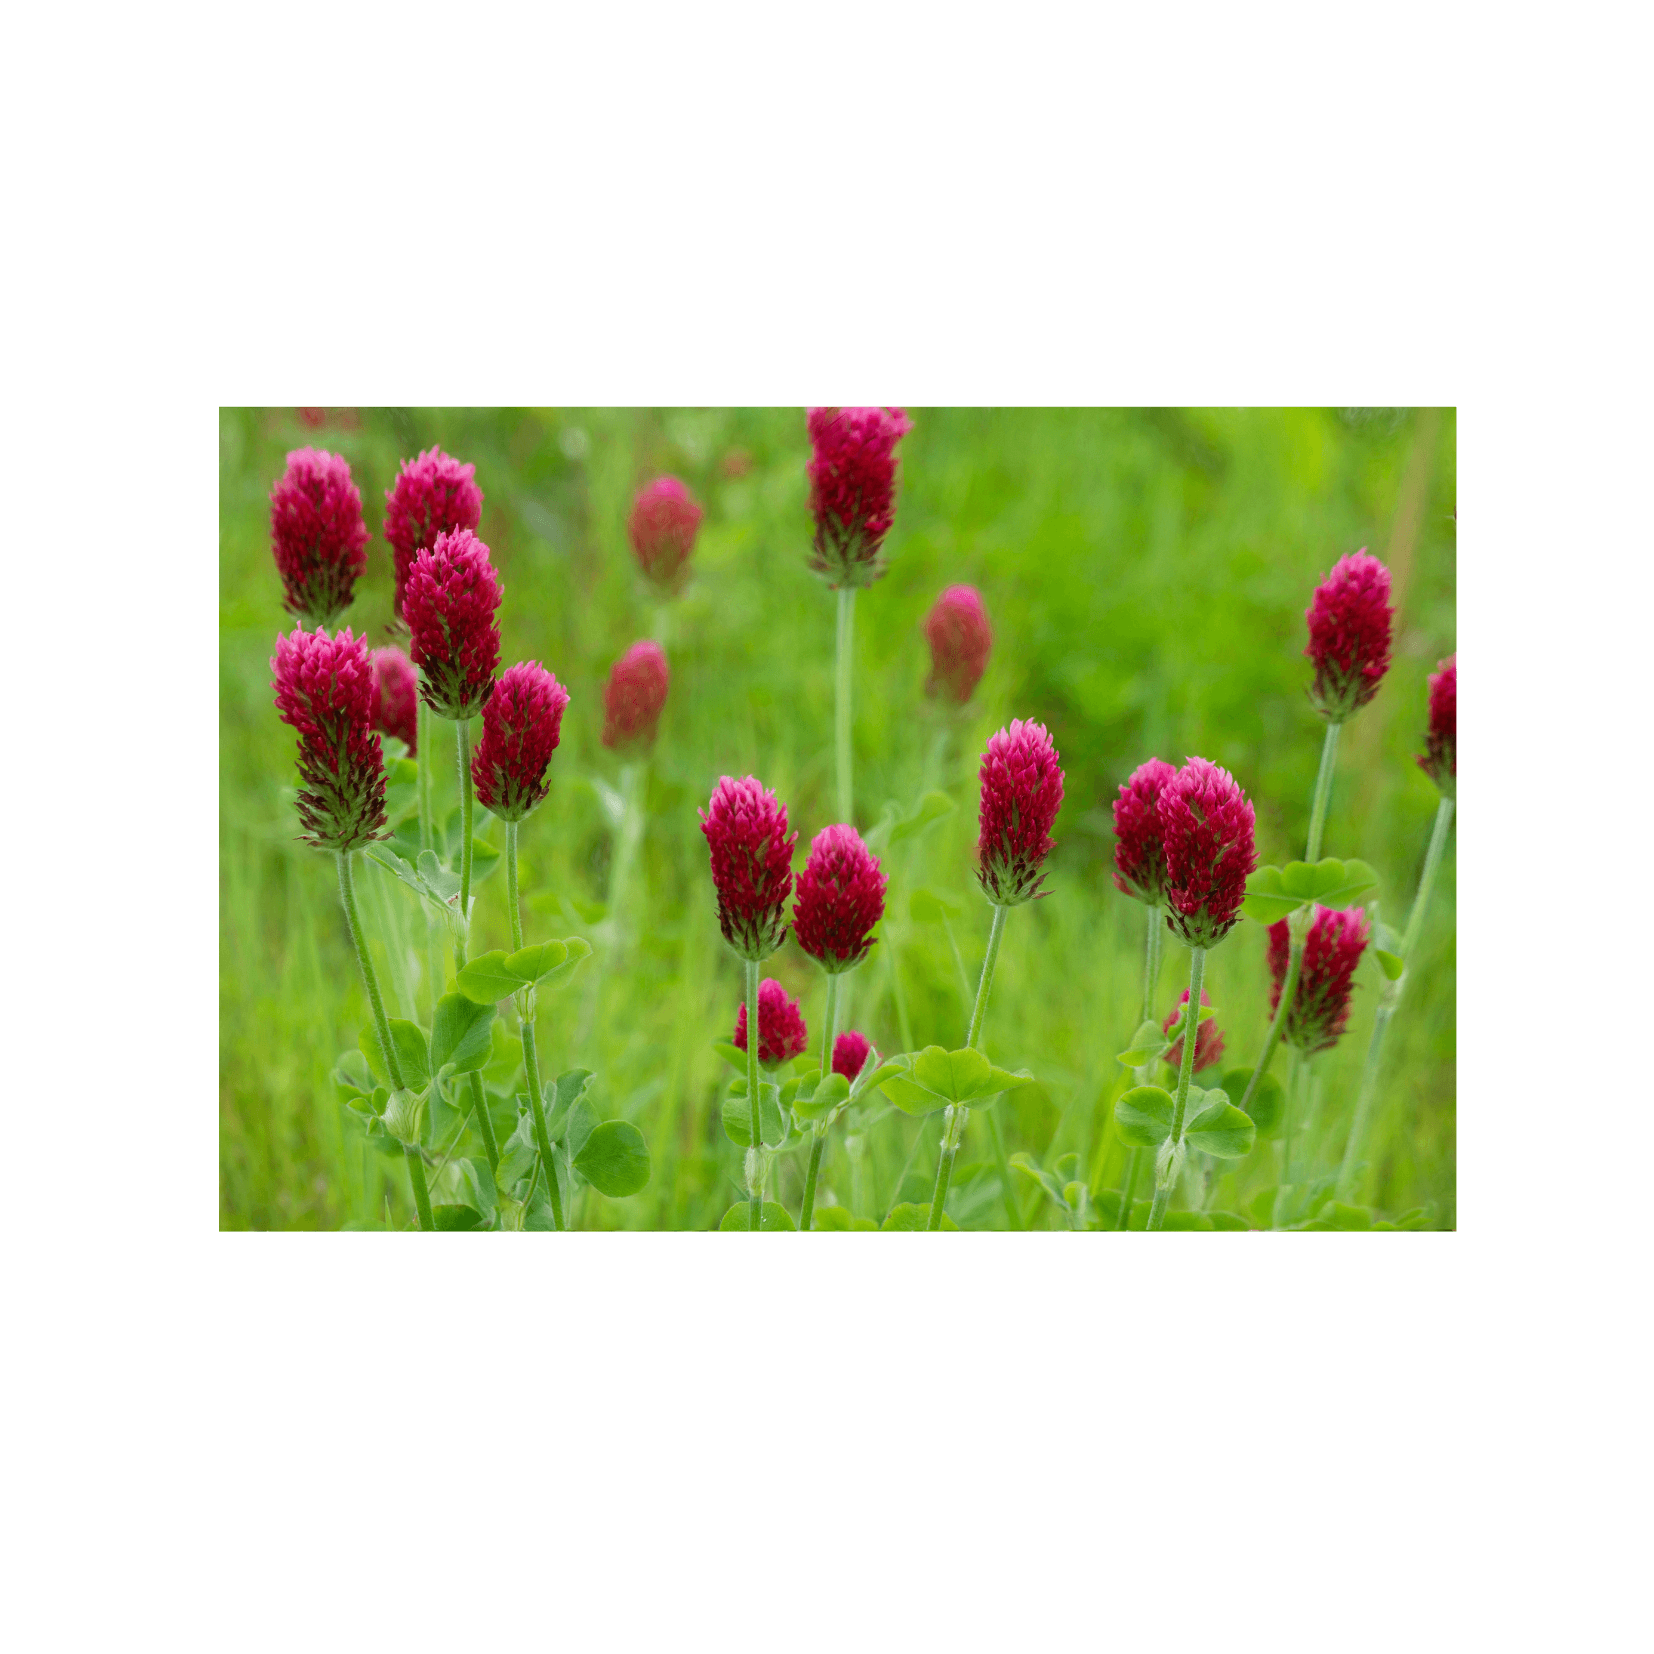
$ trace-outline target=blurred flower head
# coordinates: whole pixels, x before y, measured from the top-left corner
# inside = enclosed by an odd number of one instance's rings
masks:
[[[1315,679],[1309,695],[1321,716],[1330,723],[1341,723],[1374,697],[1390,662],[1392,621],[1389,570],[1364,549],[1341,558],[1317,589],[1306,615],[1310,640],[1305,652],[1315,666]]]
[[[647,484],[637,495],[627,524],[631,541],[644,575],[663,587],[671,589],[680,585],[685,577],[703,512],[684,483],[676,477],[662,476]]]
[[[435,446],[404,463],[392,488],[386,491],[384,534],[392,549],[395,583],[393,606],[396,614],[405,618],[404,601],[408,576],[417,554],[433,546],[439,534],[478,529],[484,496],[475,483],[475,464],[458,462]]]
[[[500,650],[500,632],[495,616],[504,592],[490,559],[488,547],[469,529],[440,533],[432,547],[420,552],[411,567],[404,596],[404,614],[411,632],[411,656],[422,675],[422,691],[427,704],[444,717],[457,721],[472,717],[484,707],[491,693]]]
[[[1116,837],[1114,882],[1119,891],[1151,905],[1158,905],[1164,898],[1166,879],[1166,859],[1157,804],[1161,790],[1177,773],[1176,766],[1154,757],[1139,766],[1119,789],[1113,808],[1113,824]]]
[[[811,566],[832,588],[868,586],[884,572],[883,543],[892,525],[897,464],[894,446],[913,426],[901,409],[869,407],[865,408],[812,408],[808,411],[810,507],[815,526]]]
[[[604,745],[612,748],[633,743],[652,745],[669,686],[669,668],[663,649],[651,640],[635,643],[613,666],[604,690],[605,723],[601,738]]]
[[[939,693],[961,705],[967,702],[984,672],[991,648],[992,636],[983,601],[976,588],[968,585],[955,585],[946,589],[932,606],[924,625],[932,656],[932,670],[926,684],[926,694],[934,697]]]
[[[472,758],[472,778],[478,800],[501,819],[518,820],[535,808],[549,792],[549,763],[560,739],[561,718],[570,698],[567,690],[537,661],[513,664],[500,678],[482,711],[483,733]]]
[[[375,694],[372,725],[384,734],[399,738],[405,744],[409,756],[416,756],[418,682],[416,670],[406,654],[394,645],[373,650],[371,656]]]
[[[1237,921],[1245,895],[1245,881],[1256,866],[1254,808],[1231,774],[1204,758],[1193,757],[1160,788],[1156,806],[1166,858],[1168,926],[1191,947],[1209,948],[1222,939]]]
[[[1333,1046],[1347,1027],[1353,974],[1370,935],[1363,909],[1331,910],[1316,906],[1308,932],[1299,980],[1281,1032],[1282,1039],[1309,1055]],[[1269,927],[1268,963],[1272,979],[1271,1014],[1277,1010],[1289,962],[1290,940],[1288,921],[1284,918]]]
[[[1045,859],[1054,846],[1049,831],[1062,802],[1064,777],[1054,744],[1043,724],[1015,719],[989,739],[980,768],[979,838],[977,847],[979,883],[990,901],[999,906],[1017,905],[1042,895]]]
[[[727,942],[742,958],[756,962],[777,951],[786,938],[784,907],[793,887],[791,861],[797,834],[789,832],[786,808],[752,776],[738,780],[722,776],[701,819],[710,854],[712,876],[717,894],[720,928]]]
[[[870,1053],[877,1064],[878,1055],[864,1035],[854,1030],[848,1030],[838,1035],[834,1043],[831,1068],[833,1072],[842,1075],[852,1086],[860,1074]]]
[[[820,831],[812,841],[805,869],[798,878],[793,917],[793,931],[799,946],[831,975],[850,969],[864,961],[873,941],[871,933],[882,916],[887,878],[853,826],[834,824]]]
[[[1456,795],[1456,654],[1438,662],[1438,670],[1429,677],[1429,727],[1425,753],[1418,756],[1416,761],[1447,799]]]
[[[271,527],[273,556],[284,586],[284,608],[310,627],[329,625],[351,603],[355,582],[365,570],[368,533],[364,523],[360,495],[352,479],[349,466],[343,457],[306,447],[288,453],[286,470],[271,491]]]
[[[1213,1018],[1198,1025],[1195,1045],[1194,1072],[1198,1072],[1220,1061],[1225,1051],[1225,1041]],[[1176,1005],[1162,1023],[1162,1033],[1169,1033],[1186,1010],[1189,1000],[1189,991],[1185,989]],[[1184,1051],[1184,1040],[1181,1036],[1163,1054],[1164,1061],[1176,1070],[1181,1068]],[[1209,995],[1203,987],[1200,1000],[1202,1006],[1210,1006]]]
[[[766,978],[760,985],[758,996],[759,1039],[758,1060],[765,1068],[774,1068],[805,1052],[808,1042],[806,1025],[798,1004],[788,996],[778,981]],[[738,1007],[733,1043],[744,1053],[748,1048],[747,1006],[743,1000]]]

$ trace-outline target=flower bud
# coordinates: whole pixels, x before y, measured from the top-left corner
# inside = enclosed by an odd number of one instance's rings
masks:
[[[372,718],[373,728],[404,741],[409,756],[416,756],[418,681],[415,668],[402,650],[392,645],[371,651],[375,696]]]
[[[758,1059],[763,1067],[773,1069],[801,1054],[808,1048],[807,1028],[799,1006],[775,979],[766,979],[761,982],[758,997],[759,1040]],[[738,1006],[733,1042],[744,1053],[748,1048],[748,1030],[747,1007],[744,1000]]]
[[[472,757],[472,779],[479,802],[504,820],[520,820],[541,802],[549,790],[549,763],[560,739],[561,716],[570,699],[568,691],[539,662],[520,662],[507,670],[496,685],[482,713],[482,736]]]
[[[1045,876],[1043,862],[1055,845],[1048,832],[1062,803],[1064,777],[1052,739],[1043,724],[1015,719],[989,739],[980,768],[981,791],[979,816],[978,879],[989,900],[999,906],[1015,905],[1041,896]]]
[[[934,697],[939,693],[961,705],[967,702],[983,674],[991,650],[992,636],[982,599],[976,588],[959,584],[946,589],[937,600],[923,624],[932,654],[932,670],[925,687],[927,695]]]
[[[1315,665],[1315,679],[1309,695],[1319,714],[1329,723],[1341,723],[1374,697],[1390,662],[1392,618],[1389,569],[1364,549],[1340,559],[1315,593],[1306,615],[1310,640],[1305,652]]]
[[[360,496],[343,457],[305,447],[287,454],[287,468],[271,492],[272,553],[284,586],[284,608],[314,629],[331,624],[352,600],[355,582],[365,570],[368,533],[364,523]]]
[[[703,513],[685,484],[674,476],[661,476],[638,492],[627,524],[635,555],[645,575],[664,588],[673,589],[683,584]]]
[[[475,465],[456,461],[436,446],[403,463],[393,488],[386,491],[384,534],[392,549],[395,585],[393,607],[397,616],[405,616],[404,601],[408,577],[417,554],[434,546],[439,534],[478,529],[484,496],[474,482]]]
[[[720,928],[727,942],[741,957],[756,962],[777,951],[785,939],[784,907],[793,887],[791,860],[797,833],[789,833],[786,808],[752,776],[739,781],[724,776],[713,793],[707,810],[701,812],[702,830],[708,841],[713,881],[717,892]]]
[[[854,1030],[847,1030],[837,1036],[833,1049],[831,1071],[843,1076],[852,1086],[861,1073],[870,1054],[877,1064],[878,1055],[865,1036]]]
[[[469,529],[440,534],[431,548],[420,552],[411,567],[404,595],[404,615],[410,627],[412,660],[422,674],[422,692],[427,704],[442,716],[455,721],[468,720],[482,709],[493,691],[493,675],[499,661],[500,633],[495,616],[504,592],[486,547]]]
[[[1308,930],[1298,982],[1282,1028],[1282,1039],[1308,1055],[1330,1048],[1344,1032],[1348,1021],[1353,974],[1369,938],[1369,925],[1360,906],[1341,911],[1316,907]],[[1278,1008],[1289,961],[1290,941],[1288,921],[1284,918],[1269,927],[1268,963],[1272,979],[1271,1014]]]
[[[1426,752],[1415,760],[1435,784],[1443,797],[1453,799],[1456,793],[1456,653],[1439,662],[1437,672],[1429,677],[1429,727]]]
[[[865,960],[873,939],[870,933],[882,917],[887,879],[855,829],[845,824],[826,827],[812,841],[806,867],[797,880],[793,920],[794,937],[801,948],[832,975],[848,970]]]
[[[810,486],[810,507],[815,526],[811,567],[833,588],[868,586],[884,572],[883,542],[892,525],[897,464],[894,445],[913,427],[902,409],[876,408],[811,408],[807,415],[812,454],[807,470]]]
[[[1191,947],[1210,948],[1223,938],[1237,921],[1245,895],[1245,881],[1255,867],[1255,810],[1229,772],[1203,758],[1193,757],[1162,786],[1156,805],[1166,857],[1168,926]]]
[[[644,641],[634,644],[612,667],[604,692],[605,722],[601,740],[606,747],[652,745],[668,693],[669,671],[665,653],[656,642]]]
[[[1113,821],[1116,838],[1114,883],[1123,893],[1155,906],[1165,899],[1166,863],[1157,804],[1160,791],[1177,772],[1175,766],[1155,757],[1140,765],[1120,788],[1113,809]]]

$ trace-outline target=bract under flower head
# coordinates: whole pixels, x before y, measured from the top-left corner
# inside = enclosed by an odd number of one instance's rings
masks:
[[[601,742],[610,748],[634,743],[652,745],[668,693],[669,671],[665,653],[657,643],[645,640],[634,644],[612,667],[604,692],[605,722]]]
[[[714,790],[707,810],[701,812],[702,830],[708,842],[722,934],[739,956],[756,962],[777,951],[785,939],[784,907],[793,887],[791,863],[797,833],[789,833],[786,808],[752,776],[738,781],[725,775]]]
[[[1306,614],[1310,639],[1305,653],[1315,665],[1315,679],[1309,695],[1318,712],[1327,722],[1341,723],[1374,697],[1390,662],[1392,620],[1389,569],[1364,549],[1340,559],[1317,590]]]
[[[970,585],[954,585],[943,591],[923,623],[932,654],[932,670],[926,684],[926,695],[942,697],[962,705],[968,701],[983,673],[991,650],[992,634],[980,593]]]
[[[876,1065],[879,1056],[864,1035],[854,1030],[847,1030],[838,1035],[834,1043],[831,1068],[832,1072],[839,1074],[853,1085],[871,1054]]]
[[[1220,1061],[1225,1051],[1225,1040],[1214,1019],[1198,1024],[1193,1072],[1198,1072]],[[1180,1017],[1185,1014],[1190,992],[1185,988],[1178,1002],[1162,1023],[1162,1033],[1169,1033]],[[1181,1036],[1163,1054],[1164,1061],[1175,1070],[1180,1069],[1184,1052],[1184,1042]],[[1203,988],[1200,1001],[1202,1006],[1210,1006],[1210,995]]]
[[[475,716],[490,698],[500,650],[500,632],[495,616],[504,591],[486,546],[469,529],[440,534],[432,547],[419,553],[411,568],[404,596],[404,614],[410,627],[412,660],[422,673],[422,692],[427,704],[442,716],[457,721]]]
[[[279,636],[271,663],[276,706],[282,720],[298,732],[300,787],[296,806],[307,842],[321,849],[350,851],[381,837],[385,821],[385,777],[380,736],[371,728],[375,694],[373,670],[366,642],[346,628],[333,639],[323,630],[308,632],[296,628],[290,636]]]
[[[472,758],[472,777],[478,800],[502,820],[519,820],[536,807],[549,791],[549,763],[559,741],[562,714],[570,699],[568,691],[537,661],[513,664],[500,678],[482,712],[482,735]]]
[[[416,756],[417,727],[418,678],[413,664],[402,650],[393,645],[373,650],[371,655],[375,692],[373,726],[383,733],[403,740],[409,756]]]
[[[759,1039],[758,1060],[765,1068],[774,1068],[805,1052],[808,1043],[807,1028],[798,1004],[788,996],[780,983],[773,979],[765,979],[760,985],[758,996]],[[733,1043],[744,1053],[748,1048],[747,1008],[743,999],[738,1008]]]
[[[811,566],[832,588],[868,586],[884,573],[883,543],[892,525],[897,464],[894,445],[913,427],[902,409],[861,407],[857,408],[810,408],[807,421],[813,454],[807,469],[810,486],[810,507],[815,523]]]
[[[1444,797],[1451,799],[1456,796],[1456,654],[1438,662],[1438,670],[1429,677],[1429,727],[1426,752],[1415,760],[1435,784]]]
[[[351,602],[355,583],[365,569],[368,532],[364,523],[360,496],[343,457],[307,447],[288,453],[286,471],[271,490],[272,550],[284,587],[284,608],[312,627],[328,626]]]
[[[875,858],[852,826],[834,825],[823,829],[812,842],[806,866],[798,881],[793,916],[793,929],[798,945],[830,974],[841,973],[863,962],[871,946],[873,929],[882,917],[887,880]]]
[[[1139,766],[1119,789],[1113,808],[1113,824],[1116,837],[1114,883],[1120,891],[1150,905],[1157,905],[1165,898],[1166,862],[1157,803],[1161,789],[1177,774],[1176,766],[1154,757]]]
[[[465,529],[475,531],[479,525],[484,496],[475,483],[475,464],[458,462],[436,446],[403,463],[393,488],[386,491],[384,534],[392,548],[395,583],[393,606],[397,615],[403,616],[407,578],[417,554],[433,546],[439,534]]]
[[[1161,787],[1156,806],[1166,858],[1168,926],[1191,947],[1210,948],[1223,938],[1237,921],[1245,895],[1245,881],[1256,866],[1254,808],[1231,774],[1204,758],[1193,757]]]
[[[637,495],[628,522],[628,532],[639,563],[646,577],[669,589],[679,586],[687,576],[688,566],[703,513],[684,482],[674,476],[662,476],[647,484]]]
[[[1316,906],[1308,932],[1299,979],[1280,1036],[1307,1055],[1332,1047],[1347,1027],[1354,970],[1369,939],[1369,926],[1361,907],[1335,911]],[[1290,940],[1288,923],[1284,918],[1269,927],[1268,963],[1272,979],[1271,1014],[1278,1008],[1289,960]]]
[[[980,768],[981,788],[977,853],[979,883],[990,901],[999,906],[1016,905],[1043,895],[1044,860],[1055,845],[1049,832],[1062,802],[1064,777],[1052,739],[1043,724],[1015,719],[989,739]]]

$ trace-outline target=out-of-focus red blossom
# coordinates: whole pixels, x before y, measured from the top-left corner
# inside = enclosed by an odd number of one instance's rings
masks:
[[[1435,784],[1444,797],[1453,798],[1456,792],[1456,654],[1438,662],[1438,670],[1429,677],[1429,727],[1426,752],[1415,760]]]
[[[860,1074],[870,1053],[877,1064],[878,1055],[865,1036],[854,1030],[847,1030],[837,1036],[833,1047],[832,1072],[842,1075],[852,1086]]]
[[[981,793],[979,814],[978,879],[989,900],[999,906],[1017,905],[1042,895],[1044,859],[1054,847],[1049,831],[1062,802],[1064,777],[1051,737],[1043,724],[1015,719],[989,739],[980,768]]]
[[[812,841],[805,869],[798,878],[793,917],[794,936],[800,947],[832,975],[860,965],[870,950],[873,929],[882,917],[887,878],[853,826],[834,824],[821,830]]]
[[[360,496],[343,457],[306,447],[288,453],[286,470],[271,491],[271,528],[274,559],[284,585],[284,608],[314,628],[329,624],[350,604],[355,583],[365,569],[368,532],[364,523]]]
[[[809,408],[808,431],[813,450],[807,470],[810,486],[810,507],[815,523],[811,566],[832,588],[868,586],[884,573],[883,542],[892,525],[897,464],[895,445],[913,426],[900,408]]]
[[[720,928],[727,942],[742,958],[758,961],[777,951],[785,940],[784,906],[793,889],[791,862],[797,833],[789,833],[786,808],[752,776],[738,780],[722,776],[701,818],[710,853],[711,870],[718,898]]]
[[[934,697],[940,692],[961,705],[967,702],[984,672],[993,638],[980,592],[968,585],[954,585],[945,590],[933,606],[924,624],[932,656],[932,670],[926,685],[926,694]]]
[[[1225,1052],[1225,1039],[1213,1019],[1199,1024],[1196,1035],[1194,1072],[1198,1072],[1218,1062]],[[1167,1034],[1185,1013],[1189,1000],[1189,992],[1185,988],[1177,1004],[1162,1023],[1162,1032]],[[1184,1051],[1183,1037],[1181,1037],[1163,1053],[1163,1058],[1174,1070],[1180,1069]],[[1200,1002],[1202,1006],[1210,1006],[1209,994],[1203,988]]]
[[[1310,640],[1305,652],[1316,668],[1310,697],[1323,719],[1340,724],[1374,697],[1390,662],[1392,619],[1389,569],[1364,549],[1341,558],[1315,593],[1306,615]]]
[[[1316,907],[1307,937],[1298,983],[1280,1037],[1308,1055],[1331,1047],[1346,1029],[1353,974],[1369,938],[1369,927],[1362,908],[1332,910]],[[1271,1014],[1278,1008],[1289,960],[1290,936],[1286,918],[1269,927],[1268,963],[1272,979]]]
[[[385,798],[386,785],[380,736],[372,728],[375,694],[374,673],[366,642],[346,628],[333,639],[322,629],[311,633],[297,627],[290,636],[279,636],[271,663],[276,707],[282,720],[298,732],[300,787],[296,804],[306,840],[317,848],[350,851],[379,837],[386,821]]]
[[[635,644],[613,665],[604,690],[605,723],[602,735],[603,745],[612,748],[630,743],[651,744],[655,738],[658,721],[666,701],[669,684],[669,671],[665,653],[657,643],[645,640]]]
[[[760,985],[758,997],[759,1041],[758,1057],[761,1065],[774,1068],[803,1053],[807,1047],[807,1028],[798,1004],[788,996],[778,981],[766,978]],[[738,1008],[733,1044],[744,1053],[747,1049],[747,1005],[742,1001]]]
[[[738,479],[745,476],[752,470],[753,462],[751,454],[744,448],[736,447],[728,451],[723,458],[720,465],[721,474],[728,479]]]
[[[416,670],[406,654],[394,645],[371,651],[375,693],[373,724],[382,733],[402,739],[410,756],[416,756],[418,683]]]
[[[1256,866],[1254,808],[1231,774],[1204,758],[1193,757],[1160,788],[1156,806],[1166,858],[1168,926],[1191,947],[1209,948],[1222,939],[1237,921],[1245,895],[1245,881]]]
[[[627,524],[632,544],[644,574],[664,587],[674,588],[683,582],[703,512],[686,485],[676,477],[662,476],[649,483],[637,495]]]
[[[319,429],[326,423],[326,409],[318,407],[304,407],[297,410],[301,421],[308,429]]]
[[[404,596],[404,613],[411,631],[411,657],[422,673],[422,692],[427,704],[444,717],[457,721],[472,717],[483,708],[491,694],[500,651],[500,632],[495,616],[504,592],[490,559],[488,547],[468,529],[439,534],[433,546],[420,552],[411,567]]]
[[[502,819],[518,820],[537,806],[549,791],[549,761],[559,742],[562,714],[570,699],[568,691],[537,661],[513,664],[500,678],[482,712],[483,733],[472,758],[472,778],[479,801]]]
[[[1151,905],[1157,905],[1165,898],[1166,862],[1157,802],[1161,789],[1177,774],[1176,766],[1154,757],[1139,766],[1119,789],[1113,808],[1113,824],[1116,837],[1114,882],[1119,891]]]
[[[395,581],[393,607],[396,614],[403,617],[407,578],[417,554],[433,546],[439,534],[478,529],[484,496],[475,483],[475,464],[458,462],[435,446],[404,463],[392,488],[386,491],[384,534],[392,549]]]

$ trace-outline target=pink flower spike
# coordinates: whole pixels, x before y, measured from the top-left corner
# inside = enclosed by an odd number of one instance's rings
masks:
[[[1161,790],[1178,773],[1175,766],[1155,757],[1140,765],[1120,788],[1113,809],[1113,822],[1116,838],[1114,883],[1120,891],[1152,906],[1163,902],[1167,870],[1157,803]]]
[[[549,792],[549,763],[560,739],[561,718],[570,698],[568,691],[540,663],[529,661],[513,665],[501,676],[482,712],[482,735],[472,758],[472,778],[479,802],[504,820],[519,820],[536,807]]]
[[[884,572],[883,543],[892,525],[897,464],[894,446],[913,426],[901,409],[871,407],[863,408],[810,408],[807,427],[813,450],[807,470],[815,529],[811,566],[832,588],[868,586]]]
[[[662,476],[647,484],[637,495],[627,524],[635,555],[645,575],[666,589],[677,589],[687,577],[688,565],[704,513],[684,483],[676,477]]]
[[[475,466],[452,458],[436,446],[403,463],[393,488],[386,491],[384,534],[392,549],[395,584],[393,607],[397,616],[403,616],[407,577],[418,554],[432,547],[440,534],[465,529],[475,531],[479,525],[484,496],[474,482]]]
[[[1245,894],[1245,881],[1256,865],[1254,808],[1229,772],[1203,758],[1193,757],[1161,788],[1156,805],[1166,857],[1168,926],[1191,947],[1211,948],[1236,924]]]
[[[777,951],[785,940],[784,906],[794,887],[790,861],[796,845],[796,833],[789,833],[786,809],[753,776],[737,781],[725,775],[712,794],[708,810],[701,812],[702,830],[708,842],[721,931],[729,945],[743,958],[756,962]]]
[[[1194,1072],[1198,1072],[1220,1061],[1225,1051],[1225,1040],[1213,1019],[1200,1023],[1197,1029],[1195,1051]],[[1179,1017],[1185,1014],[1189,999],[1189,991],[1185,988],[1177,1004],[1162,1023],[1162,1033],[1169,1033]],[[1163,1054],[1163,1059],[1175,1070],[1180,1070],[1184,1049],[1183,1038],[1179,1037]],[[1210,995],[1203,988],[1200,1002],[1202,1006],[1210,1006]]]
[[[847,1030],[837,1036],[833,1047],[832,1072],[842,1075],[853,1086],[871,1054],[876,1066],[879,1055],[864,1035],[854,1030]]]
[[[1389,569],[1364,549],[1340,559],[1317,590],[1306,614],[1310,640],[1305,652],[1315,665],[1315,680],[1309,695],[1319,714],[1330,723],[1342,723],[1374,697],[1390,662],[1392,619]]]
[[[1000,906],[1016,905],[1039,897],[1044,879],[1043,862],[1055,845],[1048,833],[1062,803],[1064,777],[1052,739],[1043,724],[1015,719],[989,739],[980,768],[981,790],[978,845],[979,881],[990,902]]]
[[[813,840],[804,872],[798,878],[793,917],[794,936],[802,950],[816,960],[828,974],[837,974],[861,964],[872,946],[872,931],[882,917],[887,878],[853,826],[835,825],[823,829]]]
[[[933,697],[940,692],[960,706],[967,702],[983,674],[991,651],[992,635],[981,596],[974,587],[959,584],[946,589],[937,600],[923,624],[932,654],[932,670],[926,684],[926,694]]]
[[[360,494],[352,480],[348,463],[340,456],[305,447],[288,453],[286,470],[271,492],[272,553],[284,586],[284,608],[314,628],[330,624],[351,603],[355,582],[365,570],[368,533],[363,518]]]
[[[481,710],[491,695],[500,649],[500,632],[495,616],[504,590],[489,558],[489,548],[468,529],[440,534],[432,547],[419,553],[410,571],[404,598],[404,613],[410,627],[412,660],[422,673],[422,692],[427,704],[440,715],[454,721],[468,719]]]
[[[801,1054],[808,1048],[807,1028],[798,1004],[788,996],[780,983],[773,979],[766,979],[760,984],[758,996],[759,1042],[758,1058],[762,1066],[773,1069]],[[747,1052],[747,1007],[744,1000],[739,1004],[733,1042],[740,1051]]]
[[[605,723],[601,739],[606,748],[633,744],[652,746],[669,687],[669,668],[663,649],[651,640],[635,643],[613,666],[604,690]]]
[[[347,628],[331,639],[325,631],[307,632],[297,627],[290,636],[279,636],[271,665],[278,716],[298,733],[300,787],[296,804],[306,840],[316,848],[349,851],[381,837],[385,821],[385,777],[380,736],[371,728],[375,694],[373,669],[366,643]]]
[[[389,646],[371,651],[375,695],[372,725],[383,733],[403,740],[409,757],[416,756],[418,681],[414,665],[400,648]]]
[[[1361,907],[1335,911],[1316,906],[1307,936],[1298,983],[1280,1037],[1309,1055],[1333,1046],[1347,1027],[1353,974],[1369,938],[1369,926]],[[1278,1008],[1289,960],[1290,936],[1286,918],[1269,927],[1268,963],[1272,979],[1271,1014]]]
[[[1439,662],[1437,671],[1429,677],[1429,727],[1426,752],[1415,760],[1435,784],[1443,797],[1453,799],[1456,792],[1456,653]]]

